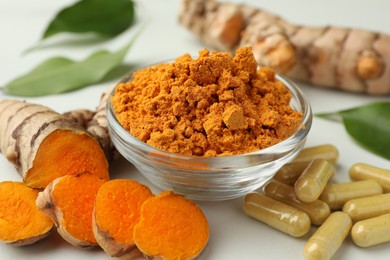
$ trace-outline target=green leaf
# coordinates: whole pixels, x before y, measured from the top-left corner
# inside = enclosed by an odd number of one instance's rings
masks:
[[[42,63],[26,74],[8,83],[4,88],[5,92],[12,95],[23,96],[39,96],[62,93],[82,88],[89,85],[101,82],[112,70],[121,65],[128,50],[137,36],[137,34],[129,43],[117,52],[110,52],[103,50],[94,53],[86,59],[82,61],[75,61],[62,57],[58,57],[52,58]]]
[[[106,37],[113,37],[120,34],[133,24],[135,17],[134,4],[132,0],[82,0],[69,7],[65,8],[57,14],[55,18],[51,22],[45,31],[42,38],[44,39],[61,32],[69,32],[76,33],[93,32]]]
[[[390,102],[375,102],[362,106],[346,110],[338,111],[339,112],[317,114],[316,116],[327,119],[334,119],[336,115],[340,117],[349,135],[365,148],[378,155],[390,160]]]

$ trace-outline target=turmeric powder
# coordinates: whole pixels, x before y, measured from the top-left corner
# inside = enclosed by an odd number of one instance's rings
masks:
[[[96,195],[99,189],[106,180],[101,179],[94,175],[86,173],[79,175],[69,175],[57,178],[48,185],[43,192],[40,192],[36,201],[37,207],[45,214],[52,218],[57,228],[58,233],[68,242],[73,245],[81,247],[90,247],[98,245],[92,230],[92,216]]]
[[[142,203],[153,195],[150,189],[142,184],[132,180],[120,179],[109,181],[102,185],[97,194],[95,202],[93,217],[93,233],[98,243],[108,255],[115,257],[122,257],[131,258],[134,254],[138,254],[136,246],[133,237],[133,230],[140,217],[140,211]]]
[[[156,196],[151,197],[144,202],[141,207],[141,214],[140,219],[134,228],[134,240],[139,250],[152,259],[175,260],[179,259],[184,260],[194,259],[201,253],[208,243],[209,235],[209,229],[207,220],[199,207],[191,201],[181,196],[170,191],[166,191]]]
[[[48,236],[54,224],[52,220],[38,209],[35,204],[35,201],[38,195],[38,190],[35,190],[20,182],[5,181],[0,183],[0,240],[17,246],[30,245]]]
[[[287,88],[280,81],[276,80],[274,71],[268,68],[257,69],[257,64],[250,47],[237,49],[235,57],[231,53],[200,51],[198,58],[194,59],[188,54],[179,57],[172,63],[163,63],[134,72],[130,81],[118,85],[111,100],[118,120],[122,126],[134,136],[152,146],[168,151],[187,155],[204,156],[218,156],[235,155],[250,152],[268,147],[284,140],[295,132],[302,119],[302,113],[293,110],[290,105],[291,95]]]

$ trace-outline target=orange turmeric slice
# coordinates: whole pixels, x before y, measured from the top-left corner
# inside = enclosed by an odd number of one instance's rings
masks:
[[[20,246],[32,244],[48,236],[53,226],[53,221],[47,216],[38,210],[35,204],[35,201],[38,195],[38,191],[27,186],[23,183],[8,181],[0,182],[0,240],[10,244]]]
[[[194,259],[201,253],[207,244],[209,237],[209,229],[207,220],[200,208],[193,202],[173,192],[168,191],[146,200],[141,207],[141,216],[140,221],[134,226],[134,240],[138,248],[147,256],[156,257],[167,260],[177,260]]]
[[[100,187],[104,184],[105,180],[103,180],[94,175],[88,174],[82,174],[80,175],[69,175],[58,178],[48,185],[43,192],[40,192],[36,202],[39,209],[52,218],[57,228],[58,232],[65,240],[73,245],[81,247],[87,247],[96,246],[97,242],[92,231],[92,214],[95,201],[96,195]]]
[[[98,244],[103,248],[105,252],[111,256],[117,257],[126,255],[128,258],[134,254],[138,254],[133,238],[133,229],[140,217],[140,211],[142,203],[147,199],[154,196],[149,188],[142,184],[132,180],[122,180],[118,179],[109,181],[102,185],[96,197],[93,219],[93,231]]]

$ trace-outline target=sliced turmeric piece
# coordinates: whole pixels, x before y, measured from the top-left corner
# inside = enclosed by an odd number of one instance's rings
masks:
[[[140,211],[142,203],[147,199],[154,195],[149,188],[138,182],[131,180],[118,179],[106,182],[97,193],[93,217],[93,232],[98,243],[108,255],[116,257],[123,256],[130,257],[134,253],[138,254],[133,238],[133,230],[140,217]]]
[[[21,182],[5,181],[0,183],[0,240],[17,246],[30,245],[48,236],[53,226],[53,221],[36,207],[35,202],[38,195],[38,191],[31,188]]]
[[[99,189],[106,181],[99,178],[97,176],[86,173],[79,175],[68,175],[56,179],[47,186],[44,191],[39,193],[36,203],[39,209],[53,219],[59,234],[68,242],[73,245],[81,247],[87,247],[96,246],[97,242],[92,231],[92,216],[96,195]]]
[[[209,237],[209,229],[207,220],[202,211],[195,203],[181,196],[170,191],[166,191],[154,197],[147,199],[143,204],[141,208],[141,216],[140,221],[134,226],[134,240],[138,248],[146,255],[152,257],[156,257],[167,260],[179,259],[182,260],[196,258],[203,250],[207,244]]]
[[[103,179],[109,180],[108,169],[108,164],[104,153],[97,140],[83,128],[72,120],[46,107],[15,100],[1,100],[0,105],[0,145],[1,151],[14,166],[23,177],[25,183],[31,187],[36,188],[45,188],[47,184],[59,177],[66,175],[74,175],[85,172],[93,174]]]

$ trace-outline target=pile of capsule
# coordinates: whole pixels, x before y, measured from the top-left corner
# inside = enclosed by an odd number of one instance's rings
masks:
[[[262,192],[255,192],[245,195],[243,203],[243,210],[250,216],[268,225],[294,237],[301,237],[308,233],[312,224],[319,227],[305,244],[304,251],[305,259],[330,259],[338,249],[349,234],[355,244],[361,247],[367,247],[383,243],[390,242],[390,171],[361,163],[354,164],[349,170],[349,176],[352,181],[344,183],[332,183],[332,179],[335,173],[334,164],[338,161],[339,154],[338,149],[332,145],[327,144],[303,149],[294,161],[282,167],[264,187]]]

